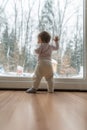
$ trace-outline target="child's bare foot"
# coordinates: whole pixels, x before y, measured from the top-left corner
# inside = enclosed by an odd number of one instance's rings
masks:
[[[37,90],[33,88],[30,88],[26,90],[26,93],[36,93]]]

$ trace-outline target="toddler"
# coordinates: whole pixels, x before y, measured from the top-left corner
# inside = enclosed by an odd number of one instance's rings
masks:
[[[55,42],[55,46],[49,44],[50,42],[51,37],[49,33],[45,31],[44,31],[38,34],[38,41],[39,47],[35,49],[35,51],[38,55],[38,62],[35,69],[33,80],[33,84],[32,88],[27,89],[27,91],[25,92],[30,93],[36,93],[39,87],[40,82],[43,76],[44,78],[45,76],[46,82],[47,80],[48,91],[49,93],[53,93],[54,92],[53,81],[53,72],[51,60],[51,55],[53,50],[58,50],[59,46],[59,42],[58,44],[59,39],[60,38],[56,37],[53,39]]]

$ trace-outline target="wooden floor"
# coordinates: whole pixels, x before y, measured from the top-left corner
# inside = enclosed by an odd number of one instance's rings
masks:
[[[68,92],[57,92],[53,94],[49,94],[46,92],[38,92],[38,94],[28,94],[23,91],[0,91],[0,130],[87,130],[87,93]]]

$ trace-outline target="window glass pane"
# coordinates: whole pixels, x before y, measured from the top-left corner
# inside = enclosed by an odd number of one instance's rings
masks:
[[[48,31],[51,35],[53,39],[57,34],[60,38],[60,47],[58,51],[54,51],[52,55],[52,61],[54,72],[54,77],[57,78],[83,78],[83,0],[77,0],[79,1],[73,0],[0,0],[0,76],[13,76],[32,77],[37,60],[37,56],[34,51],[35,48],[37,44],[37,36],[39,32],[44,30]],[[55,45],[54,44],[53,40],[51,40],[51,44]]]

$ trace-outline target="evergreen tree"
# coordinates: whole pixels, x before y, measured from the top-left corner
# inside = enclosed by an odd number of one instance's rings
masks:
[[[14,29],[13,28],[10,35],[9,36],[10,41],[9,39],[10,51],[10,56],[13,57],[13,54],[15,50],[14,51],[15,47],[15,44],[16,42]]]
[[[80,37],[78,40],[75,36],[74,38],[74,41],[73,42],[75,45],[74,49],[71,55],[71,66],[73,66],[77,71],[78,74],[80,70],[80,66],[84,65],[83,64],[83,59],[82,61],[83,57],[83,47]]]
[[[77,19],[76,24],[75,31],[73,39],[74,48],[73,53],[71,59],[72,57],[71,64],[76,68],[78,75],[80,71],[80,67],[81,67],[83,63],[83,59],[82,61],[83,57],[83,51],[82,44],[83,44],[82,40],[83,42],[82,38],[83,40],[82,36],[81,32],[82,34],[81,30],[83,30],[79,22],[79,11],[77,14]]]
[[[4,48],[4,50],[6,58],[7,58],[8,54],[9,44],[9,37],[8,30],[8,26],[7,23],[4,31],[2,35],[2,40],[1,40],[3,44]]]
[[[76,75],[77,73],[77,68],[72,64],[73,60],[72,62],[73,52],[73,46],[72,42],[68,41],[70,42],[68,43],[65,51],[62,59],[61,73],[62,74],[68,76]]]
[[[5,57],[4,48],[2,43],[0,43],[0,65],[2,65],[5,61]]]
[[[5,58],[3,62],[4,66],[5,67],[7,71],[14,71],[15,66],[16,68],[15,63],[15,59],[14,58],[17,53],[18,49],[17,48],[17,43],[16,42],[14,29],[13,28],[10,34],[8,32],[8,25],[6,25],[6,27],[3,33],[2,38],[2,43],[4,47],[4,52]]]
[[[74,36],[72,40],[71,39],[67,45],[66,50],[64,54],[65,55],[69,56],[70,62],[70,66],[74,68],[75,69],[76,69],[77,74],[78,74],[80,70],[80,66],[84,65],[83,64],[83,59],[82,61],[83,57],[83,48],[82,41],[81,37],[77,38],[77,34],[74,34]]]
[[[17,63],[19,55],[19,50],[17,46],[17,43],[14,29],[13,28],[9,36],[9,44],[10,48],[9,53],[9,58],[10,70],[13,71],[16,69],[17,65]],[[16,60],[15,58],[16,56]],[[17,55],[18,55],[18,56],[17,57]]]
[[[6,71],[9,70],[9,62],[8,64],[9,60],[8,58],[9,56],[9,37],[8,28],[8,24],[6,24],[5,27],[4,32],[3,30],[1,42],[3,47],[4,54],[4,58],[2,62],[3,62],[3,66]]]
[[[43,30],[49,31],[49,29],[52,34],[53,30],[53,21],[54,17],[53,8],[53,4],[52,0],[46,0],[41,12],[41,15],[39,23],[39,30],[41,31],[45,31]]]

